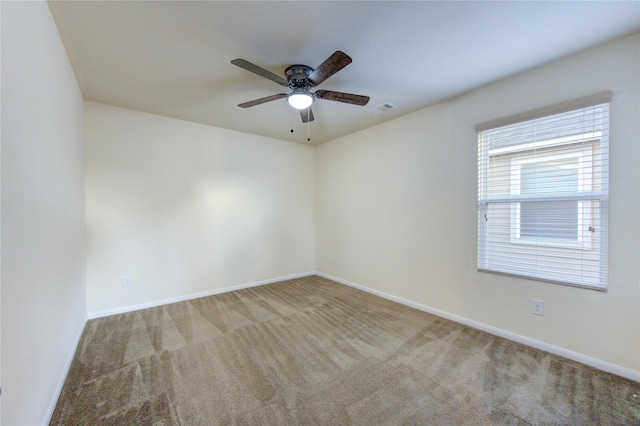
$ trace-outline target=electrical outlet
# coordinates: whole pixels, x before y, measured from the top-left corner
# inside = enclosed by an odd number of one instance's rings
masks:
[[[331,259],[329,254],[325,254],[325,262],[328,266],[331,262]]]
[[[130,287],[133,285],[132,280],[130,276],[123,276],[122,279],[122,287],[125,288]]]
[[[532,302],[532,314],[534,314],[544,316],[544,302],[541,300],[537,300],[533,299]]]

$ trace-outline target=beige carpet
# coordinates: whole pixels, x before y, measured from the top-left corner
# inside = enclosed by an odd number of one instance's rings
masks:
[[[640,384],[549,354],[314,276],[88,321],[52,420],[52,424],[170,425],[261,424],[302,425],[363,425],[406,424],[451,425],[512,424],[640,425]]]

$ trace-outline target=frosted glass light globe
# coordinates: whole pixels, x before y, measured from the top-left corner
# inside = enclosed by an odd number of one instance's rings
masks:
[[[290,105],[295,108],[300,110],[308,108],[313,102],[313,98],[311,94],[307,93],[293,92],[295,93],[290,94],[287,99]]]

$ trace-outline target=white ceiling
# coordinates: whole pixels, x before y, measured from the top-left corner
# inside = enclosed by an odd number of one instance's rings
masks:
[[[553,1],[483,2],[323,1],[193,2],[111,1],[55,2],[49,3],[85,99],[184,120],[296,142],[318,144],[412,112],[518,73],[640,31],[640,1],[557,2]],[[315,121],[308,127],[283,99],[246,109],[235,106],[239,103],[282,92],[282,86],[231,64],[231,59],[242,58],[281,76],[287,66],[298,62],[315,68],[337,49],[350,55],[354,62],[321,84],[319,88],[371,96],[366,108],[319,99],[313,106]],[[368,110],[385,103],[397,104],[397,108],[377,115]],[[313,140],[307,142],[307,131]]]

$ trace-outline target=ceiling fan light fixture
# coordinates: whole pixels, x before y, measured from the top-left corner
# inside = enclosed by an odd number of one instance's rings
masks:
[[[299,91],[295,91],[288,95],[287,100],[290,105],[295,108],[301,110],[310,107],[314,100],[312,95],[308,92],[301,90],[297,90]]]
[[[238,104],[238,107],[247,108],[285,98],[292,107],[299,110],[302,123],[308,123],[314,121],[313,110],[309,107],[318,99],[339,102],[352,105],[365,106],[371,98],[367,96],[359,95],[349,93],[326,90],[320,90],[310,91],[352,62],[351,58],[342,51],[336,51],[315,69],[303,64],[297,64],[291,65],[285,69],[286,79],[243,59],[235,59],[231,61],[232,64],[270,80],[292,90],[288,93],[281,93]]]

